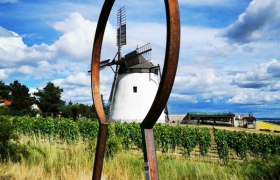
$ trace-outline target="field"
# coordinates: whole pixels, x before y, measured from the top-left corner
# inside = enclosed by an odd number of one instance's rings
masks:
[[[219,130],[205,128],[174,126],[157,126],[155,132],[160,179],[275,179],[279,179],[280,161],[279,153],[280,147],[279,136],[271,135]],[[14,118],[1,117],[1,126],[11,126],[10,134],[12,134],[8,147],[17,147],[9,151],[6,159],[2,159],[0,166],[0,179],[91,179],[96,140],[97,124],[91,121],[77,122],[66,120],[38,119],[26,117]],[[103,179],[144,179],[143,156],[140,148],[138,124],[127,124],[113,123],[110,129],[107,151],[103,174]],[[254,146],[247,142],[255,140]],[[0,148],[1,152],[4,150]]]

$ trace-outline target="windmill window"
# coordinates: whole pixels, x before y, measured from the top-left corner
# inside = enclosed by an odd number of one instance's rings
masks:
[[[133,86],[133,92],[136,93],[137,93],[137,86]]]

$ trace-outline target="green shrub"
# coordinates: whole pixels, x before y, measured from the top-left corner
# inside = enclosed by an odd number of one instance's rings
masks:
[[[227,163],[229,159],[229,148],[227,140],[227,136],[228,137],[225,130],[219,131],[221,130],[213,129],[215,137],[215,141],[217,145],[217,147],[219,158],[223,160],[225,164],[226,163]]]
[[[198,139],[196,134],[196,130],[195,128],[183,127],[182,126],[180,138],[182,138],[181,141],[181,145],[184,149],[184,154],[188,156],[190,156],[191,153],[195,146],[196,146],[198,142],[197,138]]]
[[[16,127],[12,122],[10,119],[4,117],[0,117],[0,160],[1,162],[5,162],[9,160],[9,159],[15,162],[20,161],[22,157],[25,157],[29,156],[29,152],[28,151],[27,146],[18,144],[18,136],[16,133]]]
[[[75,121],[66,119],[62,119],[58,121],[57,126],[57,132],[60,138],[66,140],[68,142],[72,142],[78,140],[79,136],[80,136],[78,124]]]
[[[99,128],[98,127],[98,123],[97,121],[85,120],[80,120],[77,122],[78,124],[80,134],[83,139],[93,139],[97,137]]]
[[[206,156],[208,152],[209,148],[211,144],[211,136],[209,130],[210,129],[204,128],[198,128],[196,132],[197,132],[197,138],[199,146],[200,152],[201,155]]]
[[[120,151],[121,147],[121,143],[119,139],[119,138],[113,136],[111,137],[110,137],[107,139],[105,153],[105,157],[108,158],[112,158]]]

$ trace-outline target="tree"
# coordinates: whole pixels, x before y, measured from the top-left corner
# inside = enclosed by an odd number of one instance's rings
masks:
[[[81,104],[77,103],[73,104],[71,100],[64,108],[63,113],[62,111],[62,116],[68,118],[73,118],[75,120],[79,119],[80,117],[92,119],[96,118],[96,114],[95,114],[93,106],[85,105],[86,104]]]
[[[29,114],[31,109],[31,105],[33,104],[35,99],[33,98],[29,92],[29,90],[27,86],[23,85],[16,80],[13,84],[12,82],[9,87],[9,91],[11,92],[11,98],[12,104],[10,107],[14,115],[24,115]]]
[[[51,113],[58,114],[61,112],[62,112],[65,102],[61,100],[61,94],[63,91],[63,89],[62,89],[50,82],[48,82],[46,86],[42,89],[44,90],[36,89],[39,91],[34,93],[34,94],[38,99],[38,104],[41,110],[45,113]]]
[[[0,99],[5,99],[5,100],[9,99],[9,91],[10,93],[9,86],[7,85],[5,85],[5,83],[1,81],[0,82]]]

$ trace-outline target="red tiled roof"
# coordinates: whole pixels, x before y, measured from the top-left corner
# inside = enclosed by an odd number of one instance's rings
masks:
[[[10,106],[12,103],[12,101],[5,100],[4,103],[5,106]]]

